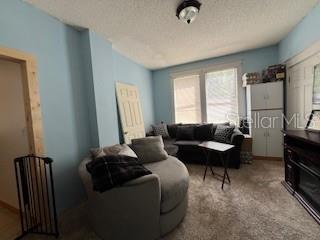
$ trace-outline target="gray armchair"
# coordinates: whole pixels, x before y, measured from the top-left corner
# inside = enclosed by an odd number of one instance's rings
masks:
[[[95,192],[94,193],[90,174],[86,171],[86,165],[91,159],[87,158],[81,162],[79,169],[79,173],[84,184],[88,198],[88,215],[91,225],[98,235],[104,239],[140,239],[156,239],[170,231],[182,220],[185,214],[187,205],[187,193],[189,178],[187,170],[181,162],[170,156],[167,160],[153,163],[149,166],[154,174],[144,176],[133,180],[103,193]],[[172,171],[176,177],[167,178],[161,183],[161,174]],[[161,210],[162,204],[171,204],[171,202],[176,202],[179,204],[173,204],[171,210],[165,212]],[[173,193],[167,194],[170,192],[182,192],[180,200]],[[173,167],[173,169],[161,169],[167,166]],[[164,200],[161,191],[167,199]],[[172,197],[176,197],[175,201],[172,201]],[[147,169],[149,164],[144,164]]]

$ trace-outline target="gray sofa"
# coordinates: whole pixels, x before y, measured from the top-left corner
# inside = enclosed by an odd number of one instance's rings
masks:
[[[130,181],[119,187],[117,187],[103,193],[93,191],[91,177],[86,169],[86,164],[91,161],[91,158],[87,158],[82,161],[79,167],[79,172],[87,193],[88,199],[88,215],[91,225],[98,235],[104,239],[110,239],[115,240],[119,239],[146,240],[158,239],[175,228],[181,222],[185,215],[188,202],[188,197],[189,175],[187,169],[184,164],[174,157],[170,156],[165,160],[144,164],[153,174],[144,176]]]
[[[207,125],[205,124],[171,124],[167,125],[169,134],[169,137],[163,139],[165,149],[169,155],[176,156],[183,162],[204,163],[205,161],[205,156],[203,150],[197,146],[204,140],[193,139],[191,140],[180,140],[176,139],[177,135],[177,128],[181,126],[196,126]],[[240,167],[240,153],[242,144],[244,137],[243,133],[236,127],[231,137],[225,143],[235,145],[235,148],[231,151],[230,155],[229,166],[227,167],[239,169]],[[211,162],[215,164],[220,164],[220,162],[216,161],[217,157],[214,153],[211,156]],[[153,131],[147,133],[148,136],[153,136],[155,135]],[[229,123],[225,123],[221,125],[229,125]],[[214,123],[215,127],[220,124],[215,124]],[[209,141],[215,141],[214,139]]]

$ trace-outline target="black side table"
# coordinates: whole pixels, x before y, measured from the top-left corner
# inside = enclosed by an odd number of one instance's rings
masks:
[[[222,177],[222,184],[221,188],[223,189],[226,177],[230,185],[231,181],[228,172],[227,167],[228,169],[229,154],[231,150],[236,146],[233,145],[216,142],[210,141],[205,141],[198,145],[200,147],[205,150],[206,156],[206,166],[203,178],[203,182],[205,179],[208,167],[210,168],[212,174],[215,175],[215,174],[219,176],[219,175],[214,172],[212,167],[210,163],[210,153],[212,152],[216,152],[219,156],[219,158],[224,168],[224,173]]]

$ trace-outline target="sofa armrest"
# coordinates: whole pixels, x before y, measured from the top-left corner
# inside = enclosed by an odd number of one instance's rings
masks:
[[[231,137],[231,141],[230,139],[231,144],[235,145],[236,147],[241,148],[242,142],[243,142],[244,136],[237,128],[235,131],[234,129],[234,132]]]
[[[230,156],[233,160],[232,165],[230,166],[237,168],[241,167],[240,166],[240,155],[243,139],[244,141],[244,135],[237,129],[235,129],[233,134],[231,137],[231,144],[235,145],[235,147],[233,151],[231,152],[231,156]]]

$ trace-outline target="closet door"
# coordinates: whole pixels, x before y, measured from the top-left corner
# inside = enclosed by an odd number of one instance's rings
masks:
[[[253,155],[256,156],[266,156],[267,147],[266,149],[267,142],[266,135],[267,135],[266,128],[265,128],[260,124],[264,122],[263,119],[268,116],[266,115],[266,111],[252,111],[251,117],[252,116],[253,121],[251,126],[252,126],[251,130],[252,134],[253,144],[252,149],[253,147]]]
[[[267,108],[266,101],[267,91],[266,84],[253,84],[255,85],[251,85],[251,104],[252,110],[262,110]]]
[[[288,74],[286,92],[287,90],[287,119],[293,119],[288,126],[288,129],[302,129],[307,125],[308,116],[311,112],[312,108],[312,98],[314,66],[320,63],[320,54],[317,54],[295,65],[288,68]]]
[[[267,83],[266,86],[266,109],[278,109],[283,108],[283,82],[281,81],[277,82]]]
[[[303,111],[302,106],[303,97],[302,93],[302,83],[301,79],[303,79],[303,74],[304,76],[302,69],[300,69],[299,65],[296,65],[288,70],[287,86],[286,88],[287,94],[286,105],[287,103],[286,116],[287,120],[288,120],[287,124],[287,129],[292,130],[292,129],[296,129],[298,128],[296,118],[297,116],[298,118]]]
[[[269,112],[268,110],[268,115],[272,121],[271,125],[267,130],[267,156],[270,157],[283,157],[283,136],[282,132],[281,132],[283,128],[282,125],[283,125],[282,121],[282,110],[270,110]]]

